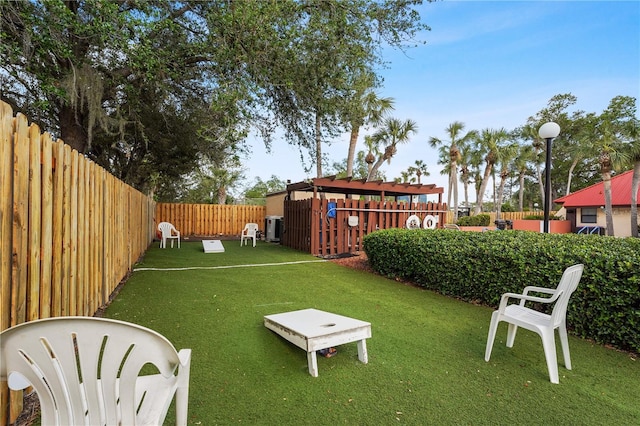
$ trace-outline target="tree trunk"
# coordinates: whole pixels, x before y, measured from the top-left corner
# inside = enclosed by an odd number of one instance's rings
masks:
[[[571,183],[572,179],[572,175],[575,168],[581,157],[577,157],[572,163],[569,170],[568,175],[567,186],[565,195],[569,195],[570,193]]]
[[[226,195],[227,195],[225,186],[223,185],[221,185],[218,189],[217,191],[218,203],[219,204],[223,205],[226,204]]]
[[[450,189],[453,193],[454,220],[454,223],[458,218],[458,190],[457,179],[458,181],[457,172],[457,163],[452,161],[450,172]],[[450,204],[447,205],[450,207]]]
[[[465,207],[469,207],[469,203],[468,188],[469,184],[466,182],[463,183],[464,193],[465,203]]]
[[[489,178],[491,175],[492,165],[491,163],[487,163],[482,181],[480,187],[478,194],[476,206],[474,210],[474,216],[480,213],[482,209],[483,205],[483,196],[486,190],[488,184]]]
[[[611,175],[609,171],[607,171],[602,173],[603,179],[604,189],[605,207],[606,229],[606,235],[610,236],[614,236],[613,220],[612,215],[611,185]]]
[[[346,177],[353,177],[353,166],[358,137],[359,135],[359,128],[354,125],[351,130],[350,137],[349,147],[347,160]]]
[[[317,178],[322,178],[322,157],[321,142],[322,144],[321,137],[321,122],[320,115],[316,113],[315,133],[316,143],[316,162]]]
[[[501,180],[498,189],[497,201],[496,206],[497,206],[496,210],[497,214],[496,218],[501,220],[501,207],[503,199],[505,185],[506,183],[506,178],[505,173],[501,173]]]
[[[541,169],[539,164],[537,164],[537,176],[538,180],[541,199],[544,203],[545,195],[545,191],[544,184],[542,180],[542,174]]]
[[[87,137],[82,125],[82,112],[76,112],[70,107],[65,105],[61,105],[59,114],[60,128],[60,138],[73,149],[77,150],[80,153],[84,154],[88,148],[87,143]]]
[[[640,161],[636,161],[634,164],[631,189],[631,233],[632,237],[638,237],[638,229],[639,225],[638,222],[637,205],[638,201],[637,197],[638,191],[640,187]]]
[[[464,165],[461,169],[462,180],[463,186],[464,199],[465,203],[465,207],[469,207],[468,187],[469,185],[469,174],[468,169]]]
[[[522,171],[519,175],[519,212],[523,212],[524,191],[525,177],[525,175]]]
[[[371,181],[376,174],[379,168],[383,163],[386,160],[382,154],[371,168],[369,171],[369,174],[367,178],[367,181]]]

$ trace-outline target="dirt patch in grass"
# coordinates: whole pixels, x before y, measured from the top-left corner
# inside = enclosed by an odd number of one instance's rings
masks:
[[[332,262],[347,267],[358,270],[361,270],[374,273],[374,272],[369,265],[368,260],[366,253],[362,252],[356,252],[353,256],[343,257],[329,260]]]
[[[341,256],[337,258],[331,259],[327,259],[330,261],[346,267],[354,269],[368,272],[373,274],[380,275],[375,271],[373,270],[369,264],[367,256],[365,252],[357,252],[350,256]],[[414,282],[406,280],[401,279],[396,277],[394,280],[405,285],[414,287],[425,291],[425,288]]]

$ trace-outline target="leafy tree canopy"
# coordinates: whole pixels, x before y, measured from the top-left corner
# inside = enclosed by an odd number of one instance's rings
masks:
[[[245,199],[244,204],[266,205],[266,195],[272,193],[282,191],[286,189],[286,182],[273,174],[267,181],[263,181],[261,178],[257,177],[253,185],[245,191],[244,195]]]
[[[276,126],[284,128],[287,141],[308,149],[314,145],[316,118],[321,117],[327,138],[345,127],[359,75],[372,74],[382,63],[381,49],[385,46],[406,47],[424,27],[414,7],[423,0],[265,1],[93,1],[42,0],[0,3],[0,66],[2,99],[43,127],[59,135],[68,144],[140,189],[155,189],[193,171],[203,159],[222,165],[221,155],[242,156],[243,141],[252,127],[258,130],[269,148]],[[381,82],[376,78],[370,80],[372,87]]]

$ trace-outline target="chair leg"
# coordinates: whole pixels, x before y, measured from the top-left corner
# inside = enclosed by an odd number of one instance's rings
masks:
[[[541,333],[542,342],[551,383],[559,384],[559,378],[555,344],[554,331],[553,329],[549,330],[546,330]]]
[[[183,388],[178,388],[175,401],[176,405],[176,425],[181,426],[187,426],[188,404],[188,387]]]
[[[499,312],[495,310],[491,318],[488,335],[485,353],[485,361],[489,361],[493,346],[497,329],[499,322],[499,318],[498,320]]]
[[[518,327],[517,325],[509,323],[508,328],[506,346],[510,348],[512,348],[514,343]]]
[[[570,370],[572,369],[568,342],[568,338],[565,324],[561,324],[558,328],[559,335],[564,358],[564,362],[566,369]]]

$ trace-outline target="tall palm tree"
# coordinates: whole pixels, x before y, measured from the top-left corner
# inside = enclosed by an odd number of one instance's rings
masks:
[[[615,166],[624,164],[628,159],[625,152],[621,150],[622,146],[613,129],[612,123],[602,114],[600,123],[596,126],[592,146],[594,151],[598,153],[598,164],[603,183],[605,206],[606,235],[613,236],[614,234],[612,206],[611,176]]]
[[[519,145],[515,142],[500,148],[498,159],[500,180],[497,197],[496,208],[497,218],[500,219],[502,205],[505,185],[513,166],[514,160],[517,155]]]
[[[615,166],[629,164],[631,157],[636,151],[628,148],[634,145],[628,143],[633,140],[634,134],[637,138],[637,124],[635,98],[622,96],[617,96],[611,100],[608,106],[598,118],[594,133],[594,148],[599,152],[598,161],[603,181],[605,204],[606,230],[607,235],[614,235],[612,208],[611,173]]]
[[[507,131],[503,128],[498,130],[490,129],[484,129],[477,141],[479,150],[485,153],[484,159],[485,163],[485,168],[479,190],[477,202],[474,210],[474,214],[478,214],[482,211],[483,203],[483,198],[487,185],[492,174],[494,165],[500,160],[500,151],[502,144],[509,136]]]
[[[531,142],[531,146],[533,149],[533,153],[536,170],[536,178],[538,182],[538,187],[540,194],[540,198],[542,201],[545,197],[545,192],[542,174],[542,165],[544,161],[545,151],[545,142],[539,137],[538,130],[539,126],[531,123],[526,125],[522,128],[520,133],[522,138]]]
[[[421,177],[424,176],[429,176],[430,174],[427,169],[427,165],[421,160],[415,160],[415,161],[414,165],[409,167],[408,171],[410,175],[415,175],[418,184],[421,184]]]
[[[465,127],[464,123],[456,121],[449,125],[446,129],[449,139],[448,141],[443,141],[435,137],[429,138],[429,145],[434,148],[441,145],[448,146],[449,152],[449,173],[448,190],[447,205],[451,206],[451,199],[453,196],[454,220],[457,220],[458,206],[458,184],[457,165],[461,158],[460,145],[470,140],[476,136],[476,131],[467,132],[465,135],[461,135]]]
[[[412,134],[417,133],[418,127],[415,121],[408,119],[403,122],[395,118],[386,118],[382,128],[372,135],[372,141],[378,146],[383,146],[384,150],[372,167],[369,173],[367,180],[371,181],[384,161],[390,162],[391,158],[397,153],[397,144],[408,142]]]
[[[346,177],[353,177],[353,167],[358,137],[361,127],[367,124],[378,125],[386,114],[393,109],[394,98],[386,97],[379,97],[374,91],[367,89],[358,91],[354,96],[355,100],[352,104],[353,107],[349,113],[350,138],[348,151]]]
[[[612,143],[614,141],[611,132],[605,128],[601,130],[601,134],[597,141],[600,146],[600,154],[598,160],[603,181],[605,204],[606,230],[606,234],[612,236],[614,235],[612,212],[612,208],[611,177],[611,172],[613,168],[613,163],[615,155],[615,149]]]
[[[412,172],[409,170],[405,171],[400,172],[400,178],[395,178],[394,181],[400,183],[413,183],[416,179],[412,176]],[[411,168],[412,167],[408,168],[411,169]]]
[[[514,168],[517,173],[519,186],[518,201],[518,207],[521,213],[524,209],[525,178],[529,170],[529,164],[535,160],[535,156],[532,145],[519,145],[517,154],[513,164]]]
[[[467,145],[464,150],[461,151],[460,170],[460,179],[463,185],[464,198],[465,206],[470,207],[469,198],[469,185],[475,182],[480,182],[480,178],[476,179],[480,165],[483,161],[482,155],[481,151],[471,149],[471,145]],[[479,188],[476,188],[476,195],[477,193]]]

